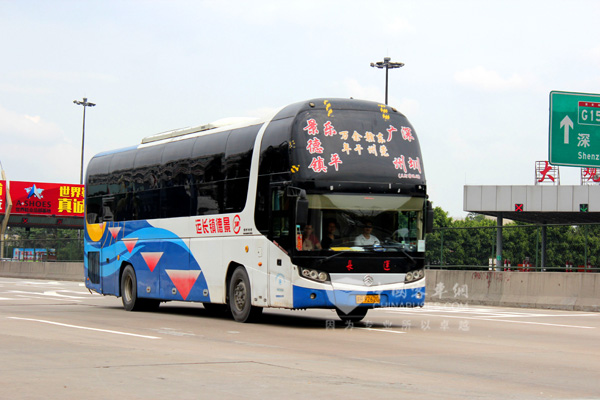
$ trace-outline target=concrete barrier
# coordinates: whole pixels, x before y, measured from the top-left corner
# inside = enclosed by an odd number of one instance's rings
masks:
[[[553,309],[600,312],[600,274],[594,273],[535,272],[501,271],[426,270],[426,290],[428,302],[470,304],[517,307]]]
[[[0,261],[0,277],[35,279],[63,280],[70,281],[84,281],[84,268],[82,262],[30,262],[8,261]]]
[[[426,270],[426,284],[427,302],[432,303],[468,304],[553,309],[600,312],[600,273],[589,273],[493,271],[436,270]],[[84,281],[84,270],[82,262],[24,262],[0,261],[0,277],[78,281]]]

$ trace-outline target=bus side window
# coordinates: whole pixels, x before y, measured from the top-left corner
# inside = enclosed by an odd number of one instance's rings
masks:
[[[255,212],[254,218],[257,229],[264,235],[268,235],[269,231],[269,210],[267,206],[269,202],[269,176],[258,176],[257,190]]]
[[[114,198],[112,197],[102,198],[102,214],[101,221],[99,222],[108,221],[113,221],[114,219]]]
[[[288,208],[284,190],[281,188],[273,188],[271,194],[271,207],[273,230],[273,237],[280,237],[289,235],[289,219]]]
[[[95,198],[88,198],[87,203],[86,216],[86,220],[88,224],[94,224],[99,223],[99,220],[101,212],[101,198],[97,197]]]

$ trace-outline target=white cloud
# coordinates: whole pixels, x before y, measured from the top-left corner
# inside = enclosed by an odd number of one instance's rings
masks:
[[[497,71],[489,70],[480,65],[475,67],[456,72],[454,76],[455,81],[463,85],[486,91],[502,91],[520,88],[528,86],[528,81],[529,80],[518,74],[514,74],[507,78],[501,76]]]
[[[51,182],[64,183],[78,183],[80,171],[80,148],[69,144],[61,143],[57,143],[50,145],[44,145],[37,143],[28,143],[24,141],[20,143],[13,143],[2,146],[1,160],[8,180],[23,181]]]
[[[8,110],[0,106],[0,134],[2,135],[4,144],[11,142],[27,142],[30,144],[45,144],[63,140],[63,132],[55,123],[46,121],[39,116],[32,116],[23,114],[19,114],[13,111]]]
[[[95,72],[85,72],[69,70],[61,71],[56,71],[48,69],[26,69],[15,73],[15,77],[26,79],[30,81],[35,80],[43,81],[72,82],[98,82],[106,84],[118,82],[118,78],[112,74]]]
[[[249,117],[259,118],[260,119],[267,118],[271,116],[279,110],[279,108],[263,107],[261,108],[257,108],[246,111],[244,114]]]
[[[388,22],[384,26],[384,31],[389,34],[412,34],[416,32],[415,27],[407,20],[403,18],[397,16],[393,18]]]
[[[400,112],[410,119],[416,117],[420,115],[420,104],[417,100],[413,99],[403,99],[397,102],[394,98],[390,98],[389,105],[394,107]]]
[[[364,86],[359,83],[356,79],[347,79],[343,81],[343,85],[348,97],[351,97],[356,99],[376,101],[381,101],[385,98],[380,88],[373,86]]]

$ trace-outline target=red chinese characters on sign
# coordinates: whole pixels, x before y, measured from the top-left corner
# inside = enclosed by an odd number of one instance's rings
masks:
[[[231,233],[230,217],[211,217],[209,218],[201,218],[195,220],[196,232],[198,234],[210,234],[227,233]]]
[[[303,128],[309,135],[317,135],[319,132],[316,120],[314,119],[309,119],[307,122],[307,126]]]
[[[405,172],[398,174],[398,177],[402,179],[406,178],[413,179],[420,179],[422,171],[421,166],[420,158],[418,156],[414,159],[411,157],[408,158],[408,168],[406,164],[406,159],[404,155],[399,156],[401,157],[395,157],[393,161],[394,168]],[[419,174],[408,173],[408,169],[412,170],[419,172]]]
[[[325,166],[324,162],[325,160],[320,156],[316,157],[313,157],[311,163],[308,168],[313,170],[313,171],[317,173],[322,172],[327,172],[327,166]]]
[[[334,128],[330,121],[327,121],[324,125],[324,135],[327,136],[333,136],[337,134],[337,132]]]
[[[310,160],[308,167],[315,173],[335,173],[343,169],[344,157],[388,157],[393,159],[394,168],[399,171],[398,178],[421,179],[422,170],[420,157],[412,158],[407,155],[390,153],[388,149],[388,143],[392,141],[394,134],[398,131],[404,141],[412,142],[416,140],[411,127],[401,126],[397,128],[393,125],[389,124],[385,131],[388,135],[386,140],[385,133],[368,131],[346,130],[338,132],[330,120],[320,125],[315,118],[306,119],[306,123],[303,129],[307,135],[306,150],[311,156],[306,161]],[[338,136],[340,145],[336,146],[327,137]],[[314,137],[321,132],[322,127],[323,138]],[[333,167],[328,170],[328,166]]]
[[[550,179],[553,183],[555,179],[553,175],[549,174],[552,170],[552,166],[546,161],[545,163],[545,167],[544,169],[540,171],[540,177],[537,182],[542,182],[548,178],[549,179]]]
[[[309,152],[310,154],[314,154],[317,153],[322,154],[324,150],[322,146],[321,142],[318,138],[315,138],[308,140],[306,148]]]
[[[389,125],[391,126],[387,129],[385,130],[388,132],[388,136],[387,140],[389,143],[392,139],[392,134],[395,132],[397,132],[397,128],[393,127],[395,126]]]
[[[383,264],[383,269],[386,271],[390,271],[390,260],[385,260]]]
[[[414,170],[418,170],[420,174],[421,173],[422,173],[421,169],[420,160],[418,156],[416,159],[409,158],[409,168]]]
[[[410,142],[414,140],[415,140],[412,134],[412,132],[411,128],[407,127],[401,127],[401,135],[403,139]]]
[[[330,166],[334,166],[335,170],[338,171],[339,165],[340,164],[344,164],[337,153],[333,153],[331,156],[330,162],[327,164]]]
[[[406,174],[407,170],[404,156],[402,154],[402,156],[394,158],[393,162],[395,169],[400,169],[404,171]]]
[[[36,182],[29,182],[11,181],[10,192],[13,205],[11,212],[13,214],[23,214],[65,216],[72,216],[83,217],[84,213],[84,186],[75,184],[44,183]]]
[[[582,171],[582,177],[584,181],[599,183],[600,181],[600,169],[594,168],[583,168]]]

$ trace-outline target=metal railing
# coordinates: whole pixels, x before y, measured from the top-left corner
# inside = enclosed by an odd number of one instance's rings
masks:
[[[542,225],[529,225],[509,224],[502,227],[503,244],[502,249],[502,260],[500,265],[495,265],[496,255],[496,236],[498,227],[494,225],[475,227],[456,227],[436,228],[427,237],[426,265],[431,269],[464,269],[505,271],[524,271],[600,272],[600,224],[565,225],[561,224],[546,224],[546,259],[545,268],[541,268],[542,250]]]

